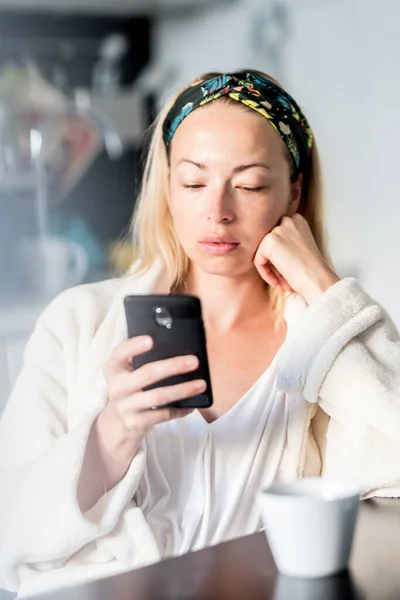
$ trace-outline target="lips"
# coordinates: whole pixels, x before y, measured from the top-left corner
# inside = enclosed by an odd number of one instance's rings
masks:
[[[204,251],[210,254],[217,255],[223,255],[228,254],[233,252],[237,249],[240,244],[237,240],[229,236],[216,236],[208,238],[201,241],[200,244]]]
[[[201,243],[208,244],[233,244],[238,245],[239,243],[237,240],[229,236],[217,236],[213,237],[207,238],[201,241]]]

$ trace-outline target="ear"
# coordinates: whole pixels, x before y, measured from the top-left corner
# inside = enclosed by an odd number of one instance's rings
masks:
[[[290,199],[289,204],[287,210],[287,216],[291,217],[298,212],[302,194],[303,180],[303,176],[304,175],[300,174],[296,181],[291,183],[290,195]]]

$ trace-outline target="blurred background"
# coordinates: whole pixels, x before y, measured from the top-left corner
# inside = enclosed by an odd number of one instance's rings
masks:
[[[124,243],[141,175],[141,154],[145,131],[169,93],[196,75],[209,70],[227,71],[250,67],[267,71],[289,89],[308,115],[320,147],[326,179],[327,213],[331,252],[340,276],[355,275],[365,288],[385,306],[400,327],[400,285],[397,279],[400,205],[397,135],[400,130],[399,35],[400,4],[395,0],[264,0],[39,0],[0,0],[0,413],[22,363],[23,348],[39,314],[50,299],[69,286],[111,277],[130,262],[129,244]]]

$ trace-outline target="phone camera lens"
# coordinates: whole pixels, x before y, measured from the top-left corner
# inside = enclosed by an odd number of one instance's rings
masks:
[[[171,329],[172,327],[173,321],[172,317],[167,309],[162,307],[157,307],[154,311],[154,315],[156,323],[161,327],[168,328],[166,329]]]

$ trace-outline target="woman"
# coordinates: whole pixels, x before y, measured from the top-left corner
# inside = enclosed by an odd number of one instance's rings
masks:
[[[41,318],[27,348],[24,367],[3,416],[0,433],[1,447],[0,556],[2,586],[23,594],[107,575],[259,530],[260,522],[253,498],[259,488],[274,481],[321,474],[350,478],[361,486],[364,496],[396,496],[400,483],[400,411],[400,337],[384,312],[353,279],[340,280],[329,263],[323,241],[320,175],[316,146],[308,121],[293,99],[267,76],[254,71],[232,74],[208,74],[188,87],[165,108],[155,126],[134,226],[140,260],[127,277],[69,290],[52,302]],[[130,293],[190,293],[201,297],[215,402],[209,410],[191,412],[162,407],[169,402],[189,396],[204,389],[204,381],[144,392],[142,388],[169,375],[195,370],[196,357],[178,358],[134,369],[134,357],[148,350],[154,341],[145,337],[127,340],[123,298]]]

